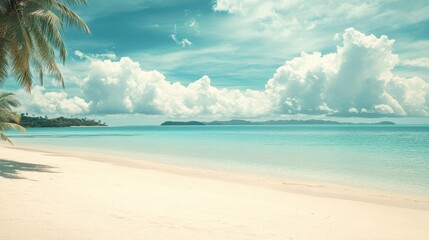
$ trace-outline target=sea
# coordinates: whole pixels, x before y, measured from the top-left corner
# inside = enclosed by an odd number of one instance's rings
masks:
[[[136,126],[45,128],[31,128],[24,134],[14,132],[8,134],[17,146],[38,146],[55,149],[66,149],[76,151],[100,151],[105,153],[131,156],[135,158],[154,161],[165,164],[180,165],[224,171],[246,173],[285,179],[295,181],[329,183],[376,190],[397,192],[416,195],[429,196],[429,125],[295,125],[267,126]]]

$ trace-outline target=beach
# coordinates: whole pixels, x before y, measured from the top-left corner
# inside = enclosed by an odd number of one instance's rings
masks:
[[[13,148],[3,144],[0,148],[1,165],[0,170],[0,239],[227,239],[426,239],[429,234],[429,201],[425,198],[407,198],[403,196],[369,194],[361,191],[315,184],[299,184],[272,181],[262,178],[229,173],[212,172],[208,170],[164,165],[149,161],[142,161],[99,153],[80,153],[55,150],[50,151],[33,148]]]
[[[364,1],[184,0],[102,1],[74,0],[9,0],[0,2],[0,240],[326,240],[429,240],[429,35],[427,29],[429,18],[429,1]]]

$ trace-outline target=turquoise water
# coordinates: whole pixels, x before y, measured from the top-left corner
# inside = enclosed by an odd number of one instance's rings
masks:
[[[422,195],[429,196],[429,126],[405,125],[386,126],[366,125],[291,125],[287,126],[145,126],[86,128],[56,128],[28,129],[27,134],[10,134],[16,145],[34,145],[78,149],[99,150],[130,155],[144,159],[153,159],[164,163],[193,165],[215,169],[253,173],[295,180],[324,182]]]

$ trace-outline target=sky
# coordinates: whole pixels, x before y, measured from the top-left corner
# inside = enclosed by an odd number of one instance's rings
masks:
[[[88,7],[73,8],[87,23],[92,32],[91,36],[72,29],[65,30],[64,38],[68,52],[66,64],[61,67],[66,83],[66,90],[53,81],[47,81],[43,87],[36,83],[30,95],[19,88],[13,79],[8,79],[2,88],[17,93],[23,105],[17,111],[44,116],[81,116],[99,119],[113,125],[156,123],[166,120],[200,119],[204,120],[247,119],[257,120],[276,119],[329,119],[358,122],[372,122],[387,119],[402,123],[429,123],[429,6],[426,0],[405,1],[401,0],[346,1],[342,0],[151,0],[133,0],[113,1],[89,0]]]

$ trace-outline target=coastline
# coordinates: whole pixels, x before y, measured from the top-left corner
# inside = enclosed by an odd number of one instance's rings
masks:
[[[79,148],[77,152],[68,148],[60,148],[56,147],[51,149],[44,145],[23,145],[12,148],[26,151],[43,153],[66,157],[72,157],[90,161],[112,164],[118,166],[145,169],[150,169],[161,172],[184,176],[189,176],[226,182],[235,183],[272,189],[280,191],[297,193],[307,195],[358,201],[409,208],[429,210],[429,196],[401,192],[397,192],[359,187],[343,184],[336,184],[331,182],[307,181],[286,178],[280,178],[256,173],[240,172],[230,169],[225,169],[213,168],[203,165],[190,165],[182,161],[178,162],[164,161],[172,156],[162,156],[163,161],[160,161],[160,157],[155,154],[148,154],[138,157],[133,154],[115,153],[112,151],[107,152],[96,149]]]
[[[19,147],[12,148],[0,145],[0,157],[2,164],[0,182],[0,212],[0,239],[26,239],[30,238],[55,239],[117,239],[127,235],[131,238],[164,239],[174,234],[176,239],[288,239],[424,239],[429,233],[425,223],[429,222],[429,202],[427,198],[382,193],[326,184],[293,182],[250,175],[169,165],[94,152],[75,153],[60,149],[48,150],[39,148]]]

